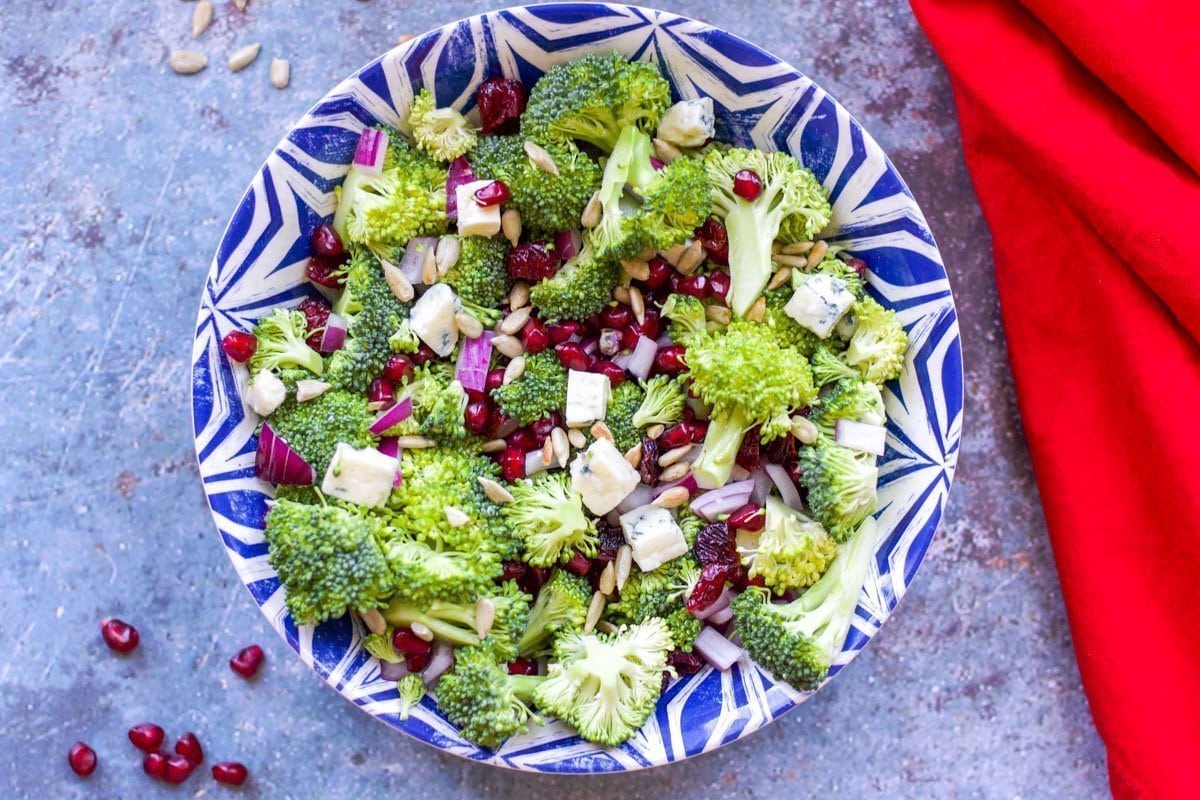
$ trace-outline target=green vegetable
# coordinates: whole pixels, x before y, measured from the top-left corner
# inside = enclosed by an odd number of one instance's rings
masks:
[[[879,386],[863,378],[840,378],[833,386],[832,390],[823,393],[818,404],[809,415],[809,419],[828,437],[834,436],[837,420],[842,419],[862,422],[873,425],[886,425],[886,412]]]
[[[431,631],[436,639],[458,647],[478,647],[505,664],[517,656],[517,640],[522,630],[529,611],[528,597],[511,581],[507,581],[486,597],[494,607],[494,620],[486,636],[482,637],[477,634],[479,601],[451,602],[437,600],[423,606],[394,598],[383,611],[383,615],[389,624],[399,627],[409,627],[415,623],[421,623]]]
[[[686,345],[695,337],[702,335],[708,331],[707,323],[706,308],[703,302],[694,296],[675,293],[668,297],[662,308],[662,315],[669,320],[668,333],[673,342]]]
[[[453,108],[437,108],[434,96],[427,88],[423,88],[414,99],[408,119],[417,146],[436,160],[448,162],[463,155],[476,145],[477,138],[476,132],[462,114]]]
[[[384,436],[417,434],[431,438],[445,445],[465,442],[470,436],[465,428],[463,415],[469,399],[464,388],[454,377],[452,362],[434,361],[415,368],[410,382],[404,385],[399,401],[404,395],[412,399],[413,415],[385,431]]]
[[[336,387],[365,393],[373,379],[379,376],[393,351],[413,352],[416,348],[406,343],[417,339],[407,325],[409,306],[399,301],[388,286],[379,260],[365,248],[352,247],[343,290],[332,310],[347,319],[348,337],[345,345],[330,357],[326,379]]]
[[[615,445],[620,452],[625,452],[641,441],[641,432],[638,425],[634,422],[636,415],[643,404],[646,395],[642,388],[632,381],[625,381],[611,392],[604,421],[613,435]]]
[[[290,398],[273,413],[270,423],[276,434],[286,442],[313,467],[319,480],[327,470],[338,443],[345,443],[356,449],[375,446],[378,440],[368,429],[374,421],[374,414],[368,410],[366,396],[332,388],[314,399],[303,402]]]
[[[546,653],[558,635],[565,632],[578,632],[582,630],[593,595],[592,588],[586,580],[563,570],[555,570],[548,581],[542,586],[531,608],[525,629],[518,642],[518,651],[524,657],[536,657]]]
[[[386,634],[371,633],[363,638],[363,647],[368,653],[383,662],[390,663],[398,663],[404,659],[397,653],[392,642],[392,632],[390,628]]]
[[[842,380],[859,378],[860,374],[855,368],[847,364],[844,360],[844,354],[840,354],[831,348],[830,344],[838,340],[832,339],[825,339],[825,343],[815,349],[811,357],[811,366],[815,384],[820,387]]]
[[[259,320],[253,330],[258,345],[249,362],[249,369],[253,375],[262,370],[274,370],[290,367],[301,367],[316,375],[321,375],[324,368],[321,356],[306,344],[307,325],[304,313],[296,310],[276,308],[271,314]]]
[[[865,297],[854,304],[852,309],[856,322],[855,330],[844,356],[846,363],[855,367],[871,381],[881,384],[899,376],[903,368],[905,354],[907,347],[907,336],[894,311],[886,309],[870,297]]]
[[[497,571],[495,558],[481,557],[475,553],[446,550],[439,550],[420,540],[404,538],[387,545],[386,554],[396,578],[397,595],[407,601],[419,606],[425,606],[436,600],[451,602],[466,602],[488,592],[493,586]]]
[[[533,285],[530,292],[531,302],[545,322],[554,322],[564,319],[584,319],[600,311],[607,306],[613,290],[620,280],[621,269],[617,260],[599,255],[585,238],[584,245],[579,254],[562,266],[556,274]]]
[[[766,307],[762,324],[772,329],[774,338],[781,344],[791,347],[807,357],[811,357],[819,348],[842,348],[841,340],[834,337],[823,339],[806,327],[801,325],[784,312],[784,308],[790,300],[794,291],[786,286],[764,292]]]
[[[645,393],[643,401],[633,417],[633,424],[640,429],[655,424],[670,426],[682,419],[684,406],[686,401],[686,391],[677,378],[665,375],[657,375],[641,385]]]
[[[595,556],[598,541],[594,523],[583,509],[581,496],[571,487],[569,475],[565,471],[540,475],[532,479],[521,479],[508,487],[515,500],[502,507],[504,518],[524,545],[524,561],[534,566],[550,566],[570,559],[576,550],[589,557]]]
[[[549,349],[526,357],[525,371],[516,379],[492,391],[492,397],[502,412],[513,418],[521,425],[529,425],[552,412],[561,410],[566,404],[567,371],[562,365],[553,349]]]
[[[772,495],[766,502],[765,525],[754,547],[739,550],[752,578],[760,575],[768,587],[779,592],[807,587],[816,582],[825,571],[836,554],[837,544],[819,523],[790,508]]]
[[[876,508],[878,473],[874,456],[845,448],[821,436],[815,445],[801,448],[798,456],[802,472],[801,482],[808,490],[807,502],[816,517],[835,540],[842,543]]]
[[[690,553],[674,559],[650,572],[633,571],[621,591],[619,600],[606,606],[605,617],[619,624],[636,624],[655,618],[661,619],[667,626],[675,649],[691,652],[696,636],[700,634],[701,624],[685,607],[686,599],[700,577],[700,567]]]
[[[508,674],[506,667],[485,650],[477,647],[463,647],[456,650],[454,667],[440,678],[437,689],[438,707],[450,721],[458,727],[465,738],[488,749],[498,749],[510,736],[527,730],[527,723],[531,718],[540,723],[529,708],[535,693],[545,678],[537,676]]]
[[[460,254],[456,263],[440,280],[452,287],[464,303],[482,307],[495,311],[511,288],[512,282],[507,269],[506,261],[510,247],[505,237],[459,236]],[[488,325],[495,324],[493,319]]]
[[[397,716],[403,721],[408,719],[412,709],[418,706],[427,693],[427,687],[421,675],[416,673],[410,673],[399,679],[397,687],[401,704]]]

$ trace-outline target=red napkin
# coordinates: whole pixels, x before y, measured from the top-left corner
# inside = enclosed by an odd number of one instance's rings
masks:
[[[1200,798],[1200,403],[1200,30],[1200,4],[1193,0],[911,0],[917,16],[947,66],[956,94],[966,158],[992,232],[996,277],[1019,403],[1061,580],[1079,666],[1095,723],[1108,749],[1111,788],[1116,799]]]

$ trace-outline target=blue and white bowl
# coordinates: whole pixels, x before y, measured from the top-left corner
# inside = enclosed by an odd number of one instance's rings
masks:
[[[247,373],[224,356],[219,341],[231,330],[245,329],[276,305],[293,305],[307,293],[304,271],[310,231],[335,211],[333,189],[345,174],[361,129],[380,123],[404,129],[403,114],[418,88],[433,87],[439,104],[472,110],[476,86],[498,74],[532,85],[548,67],[591,53],[620,53],[659,63],[678,97],[710,96],[715,102],[718,139],[746,146],[789,151],[812,169],[833,195],[833,220],[826,236],[868,263],[870,293],[898,313],[911,337],[906,369],[884,392],[889,416],[888,452],[881,462],[878,550],[847,640],[830,673],[837,674],[864,647],[903,596],[935,533],[950,489],[959,447],[964,389],[958,324],[948,279],[924,217],[899,174],[869,134],[826,92],[786,63],[729,33],[678,15],[621,5],[562,3],[497,11],[453,23],[397,47],[337,86],[300,120],[269,157],[235,210],[214,258],[200,305],[193,354],[194,434],[203,483],[223,545],[245,585],[271,623],[306,663],[346,698],[389,725],[436,747],[467,758],[515,769],[562,773],[617,772],[679,761],[746,736],[807,698],[748,662],[722,674],[709,669],[671,684],[654,715],[634,739],[617,748],[596,747],[555,721],[512,739],[494,753],[465,741],[428,697],[407,721],[399,720],[396,684],[381,680],[378,662],[362,649],[362,624],[348,619],[298,627],[286,612],[283,590],[269,561],[261,527],[271,488],[253,475],[257,420],[244,406]]]

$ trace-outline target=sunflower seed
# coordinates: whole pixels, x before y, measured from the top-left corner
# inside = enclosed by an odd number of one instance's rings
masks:
[[[234,72],[238,72],[247,67],[256,59],[262,46],[258,43],[253,43],[241,47],[229,56],[228,63],[229,69]]]
[[[412,449],[423,449],[437,446],[437,441],[424,437],[415,435],[402,436],[397,438],[397,446],[403,450]]]
[[[595,628],[599,632],[607,634],[613,634],[619,631],[619,627],[610,621],[601,619],[597,621]]]
[[[613,298],[619,303],[626,305],[628,305],[630,301],[630,287],[619,285],[613,288]]]
[[[691,470],[691,463],[676,463],[665,469],[660,476],[660,482],[669,483],[684,478]]]
[[[524,354],[524,348],[520,340],[510,335],[497,335],[492,340],[493,347],[503,355],[510,358],[515,358]]]
[[[483,334],[483,325],[477,318],[464,312],[460,312],[454,315],[456,323],[460,332],[469,339],[477,339]]]
[[[658,463],[660,467],[668,467],[678,462],[691,451],[694,445],[689,443],[668,451],[661,456]]]
[[[791,418],[791,432],[793,436],[803,444],[812,444],[817,441],[819,433],[818,429],[815,424],[805,417],[797,415]]]
[[[590,229],[595,227],[599,224],[602,212],[602,208],[599,196],[599,191],[595,191],[589,200],[584,209],[581,215],[581,225],[583,228]]]
[[[771,250],[772,256],[778,255],[782,249],[782,245],[777,241],[772,243]]]
[[[817,267],[825,257],[829,249],[826,241],[817,241],[808,255],[806,267],[811,270]]]
[[[513,287],[509,294],[509,306],[511,310],[517,310],[523,307],[529,302],[530,294],[529,285],[523,282],[518,282]]]
[[[626,584],[631,572],[632,562],[632,552],[630,544],[623,544],[618,551],[616,561],[616,587],[618,591],[622,590]]]
[[[475,628],[480,639],[486,638],[493,626],[495,619],[496,610],[492,601],[486,597],[480,597],[476,603],[475,610]]]
[[[500,333],[510,335],[515,335],[525,326],[531,315],[531,308],[527,305],[513,311],[499,323],[498,329]]]
[[[554,462],[553,444],[549,437],[545,441],[541,450],[541,462],[543,466],[548,467]]]
[[[815,243],[808,241],[803,242],[796,242],[782,246],[780,253],[787,255],[796,255],[807,254],[813,247]]]
[[[503,485],[492,479],[482,476],[478,476],[477,480],[488,499],[497,504],[506,504],[514,502],[514,497]]]
[[[585,435],[577,429],[572,429],[567,432],[568,441],[573,448],[580,449],[587,447],[587,440]]]
[[[705,252],[700,241],[698,240],[692,243],[678,260],[675,268],[682,274],[689,275],[697,269],[705,257]]]
[[[632,309],[635,319],[640,326],[645,322],[646,317],[645,315],[646,311],[644,298],[641,290],[636,287],[631,287],[629,291],[630,300],[629,304]]]
[[[516,209],[510,208],[503,211],[501,217],[501,231],[512,247],[516,247],[522,232],[522,220],[519,213]]]
[[[410,302],[415,295],[415,289],[399,267],[387,261],[381,261],[386,283],[394,296],[402,302]]]
[[[455,236],[442,236],[437,245],[435,259],[439,276],[444,276],[451,268],[457,264],[461,250],[460,240]]]
[[[318,397],[331,388],[330,384],[316,380],[298,380],[296,383],[296,398],[297,402],[305,402]]]
[[[201,0],[196,6],[193,13],[192,22],[192,29],[193,37],[197,38],[208,28],[212,21],[213,17],[213,7],[209,0]]]
[[[517,356],[511,360],[504,370],[502,382],[504,386],[513,382],[523,375],[526,367],[526,361],[524,356]]]
[[[424,624],[418,621],[415,621],[409,625],[411,632],[423,641],[429,642],[433,640],[434,636],[431,630]]]
[[[386,632],[387,628],[387,624],[381,612],[376,609],[368,609],[360,613],[360,616],[367,627],[372,633],[379,634]]]
[[[773,256],[773,261],[785,268],[798,269],[805,270],[807,263],[807,257],[802,255],[790,255],[781,253]]]
[[[244,12],[248,2],[248,0],[233,0],[235,6],[239,12]]]
[[[455,528],[460,527],[470,522],[470,517],[465,513],[456,507],[447,505],[443,509],[447,522],[450,526]]]
[[[731,321],[732,317],[730,309],[725,306],[714,305],[710,305],[705,308],[706,317],[710,320],[722,325],[728,325]]]
[[[649,266],[647,262],[633,259],[621,260],[621,265],[625,272],[630,278],[640,280],[646,280],[649,276]]]
[[[745,319],[755,322],[761,322],[765,316],[766,303],[765,298],[760,296],[745,314]]]
[[[397,38],[397,44],[403,44],[412,40],[416,37],[412,34],[404,33],[406,34],[400,34]]]
[[[652,501],[652,505],[656,507],[669,509],[677,507],[688,501],[690,494],[689,490],[683,486],[677,486],[663,492],[656,498]]]
[[[668,142],[656,137],[653,141],[655,151],[658,159],[667,164],[682,156],[682,152],[675,146]]]
[[[583,633],[590,633],[599,621],[605,607],[606,599],[602,592],[596,591],[593,596],[586,616],[583,628]]]
[[[269,70],[269,81],[274,88],[278,89],[282,89],[286,88],[290,81],[290,64],[286,59],[274,58],[270,61]]]
[[[767,285],[767,290],[773,290],[782,286],[786,283],[791,280],[793,271],[790,266],[785,266],[777,270]]]
[[[636,260],[648,262],[648,261],[657,256],[657,248],[649,247],[639,252],[635,257]]]
[[[643,455],[643,447],[640,441],[624,453],[625,460],[635,469],[639,468]]]
[[[603,438],[613,442],[615,441],[612,433],[608,426],[603,421],[595,422],[590,429],[592,436],[597,439]]]
[[[570,452],[570,446],[566,431],[559,427],[555,427],[551,432],[550,438],[556,459],[560,468],[566,466]]]
[[[530,140],[525,140],[523,144],[524,150],[531,161],[540,169],[555,176],[559,176],[559,171],[549,152],[541,146]]]
[[[436,251],[434,247],[430,247],[426,249],[422,264],[421,274],[423,284],[430,286],[436,283],[438,276],[436,258]]]
[[[656,439],[660,437],[665,430],[665,426],[661,424],[655,424],[646,429],[646,436],[651,439]]]
[[[665,250],[660,250],[658,254],[673,266],[677,265],[680,259],[692,243],[688,241]]]
[[[614,562],[609,562],[605,567],[599,579],[598,586],[600,592],[607,596],[612,594],[616,588],[616,579]]]
[[[493,454],[502,452],[506,449],[507,445],[506,441],[502,437],[485,442],[480,448],[480,452],[486,454]]]
[[[206,57],[199,52],[187,50],[177,50],[170,55],[169,64],[173,71],[179,74],[194,74],[206,68],[208,62]]]

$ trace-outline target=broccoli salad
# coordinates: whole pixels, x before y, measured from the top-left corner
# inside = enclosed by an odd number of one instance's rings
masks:
[[[310,297],[224,337],[225,352],[248,368],[247,405],[261,417],[255,473],[277,487],[264,523],[269,555],[298,624],[356,614],[384,679],[397,682],[401,717],[430,701],[471,741],[489,749],[551,717],[571,725],[588,741],[615,746],[636,734],[671,681],[709,665],[723,671],[748,658],[801,691],[818,688],[843,643],[874,551],[877,460],[884,453],[886,417],[880,386],[900,375],[908,341],[898,319],[863,290],[866,264],[817,237],[830,222],[828,192],[792,155],[734,147],[715,139],[713,103],[707,98],[672,101],[670,86],[655,65],[614,56],[590,56],[553,68],[532,87],[498,77],[480,85],[471,119],[419,91],[400,129],[381,127],[363,131],[331,219],[311,232]]]

